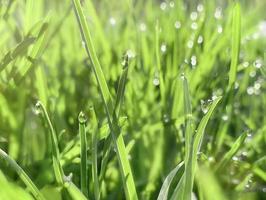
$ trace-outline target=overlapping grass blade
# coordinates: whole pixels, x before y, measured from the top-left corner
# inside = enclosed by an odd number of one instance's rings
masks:
[[[232,31],[232,37],[231,58],[231,62],[229,74],[229,88],[230,90],[233,86],[235,82],[237,73],[237,69],[239,57],[240,48],[241,34],[241,9],[240,4],[241,3],[237,2],[233,9]]]
[[[12,169],[16,171],[20,178],[28,188],[32,194],[35,198],[37,200],[45,200],[45,199],[42,194],[36,186],[25,172],[8,154],[1,149],[0,150],[0,157],[2,158],[9,164]]]
[[[95,199],[98,200],[100,199],[100,187],[98,173],[98,160],[97,162],[98,154],[98,150],[97,146],[98,142],[98,137],[99,131],[98,124],[94,107],[92,107],[90,108],[91,118],[91,124],[95,127],[92,127],[92,151],[92,168],[91,166],[92,172],[92,179],[93,183],[94,195]]]
[[[230,150],[226,153],[218,164],[217,166],[217,170],[222,170],[228,163],[238,151],[240,149],[244,142],[247,136],[247,133],[243,133],[242,135],[238,137],[238,138],[235,142],[231,147]]]
[[[87,146],[86,127],[86,122],[87,120],[85,114],[82,112],[80,112],[78,118],[79,123],[79,127],[80,145],[80,155],[81,161],[80,168],[81,186],[81,190],[85,196],[88,196],[88,183],[87,162]]]
[[[125,191],[126,197],[128,199],[137,199],[137,195],[132,173],[128,159],[124,141],[118,125],[112,118],[113,105],[111,100],[111,96],[108,87],[102,70],[93,45],[88,25],[84,16],[80,2],[77,0],[72,0],[73,2],[75,11],[79,25],[81,33],[85,42],[86,46],[86,50],[93,64],[93,69],[98,85],[100,89],[101,96],[104,104],[111,133],[118,157],[119,164]]]
[[[172,181],[177,173],[184,164],[184,162],[179,163],[170,173],[169,173],[165,179],[160,191],[159,195],[158,196],[157,200],[167,200],[168,194],[169,189],[172,182]]]

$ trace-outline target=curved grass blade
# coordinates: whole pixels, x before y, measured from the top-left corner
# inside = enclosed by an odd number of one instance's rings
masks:
[[[235,82],[236,78],[238,61],[239,59],[240,46],[241,34],[241,9],[240,4],[241,3],[237,2],[233,9],[232,31],[232,41],[231,46],[232,44],[231,51],[231,62],[229,74],[229,83],[228,87],[230,90],[233,86]]]
[[[98,85],[100,89],[101,96],[104,103],[106,113],[110,130],[112,135],[113,140],[116,150],[120,167],[120,171],[122,176],[126,198],[129,200],[138,198],[137,195],[134,180],[129,161],[128,160],[126,149],[122,134],[121,135],[120,129],[117,123],[117,120],[112,120],[112,116],[113,108],[112,100],[106,81],[94,48],[91,37],[88,25],[85,17],[82,10],[81,5],[79,0],[72,0],[74,7],[75,12],[78,21],[81,34],[82,35],[86,45],[85,45],[87,53],[91,60],[93,64],[92,66]]]
[[[165,179],[165,180],[162,186],[158,197],[157,200],[167,200],[168,194],[169,189],[172,182],[172,181],[177,173],[184,164],[184,162],[182,162],[178,164],[168,175]]]
[[[50,135],[52,144],[52,157],[53,165],[55,176],[57,183],[58,183],[62,185],[64,182],[64,173],[62,167],[60,163],[60,159],[59,152],[57,136],[52,124],[49,117],[47,112],[43,104],[39,101],[36,104],[36,109],[41,111],[43,115],[44,119],[47,123],[49,127],[50,131]]]
[[[78,117],[79,125],[80,145],[80,155],[81,161],[80,166],[81,184],[81,189],[82,193],[86,196],[88,196],[88,184],[87,177],[88,179],[87,170],[87,147],[86,128],[86,122],[87,120],[85,114],[82,112],[80,112]]]
[[[16,171],[20,178],[29,189],[32,194],[35,198],[37,200],[45,200],[44,196],[42,194],[29,177],[21,167],[5,152],[1,149],[0,150],[0,157],[4,159],[11,167],[12,169]]]
[[[238,137],[238,138],[235,142],[231,147],[229,151],[226,153],[217,166],[217,171],[220,170],[222,170],[230,161],[235,154],[236,154],[243,144],[247,136],[247,133],[243,133],[242,135]]]

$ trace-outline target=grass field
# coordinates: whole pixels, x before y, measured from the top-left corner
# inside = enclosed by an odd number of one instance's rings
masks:
[[[260,0],[185,1],[181,0],[166,1],[152,0],[101,0],[0,0],[0,200],[83,200],[88,199],[125,200],[266,200],[266,91],[266,1]]]

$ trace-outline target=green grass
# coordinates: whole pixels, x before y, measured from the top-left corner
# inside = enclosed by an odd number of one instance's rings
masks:
[[[0,148],[0,199],[44,199],[61,200],[100,199],[117,200],[122,199],[133,200],[138,199],[177,200],[224,200],[228,199],[245,200],[261,200],[266,198],[266,121],[265,114],[266,102],[265,29],[265,1],[191,1],[178,0],[168,1],[140,0],[114,1],[78,0],[60,1],[8,0],[0,2]]]

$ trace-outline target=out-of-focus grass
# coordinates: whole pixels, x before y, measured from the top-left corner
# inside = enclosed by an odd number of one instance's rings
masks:
[[[148,199],[240,199],[257,200],[266,198],[266,162],[264,149],[266,148],[266,128],[265,63],[266,27],[265,16],[266,3],[262,1],[184,1],[180,0],[166,1],[141,0],[129,1],[81,1],[8,0],[0,2],[0,145],[1,151],[0,158],[0,199],[13,199],[17,191],[17,198],[24,199]],[[80,114],[81,109],[87,117],[87,122],[83,123]],[[35,104],[40,100],[42,104],[36,108]],[[41,111],[44,117],[36,116]]]

